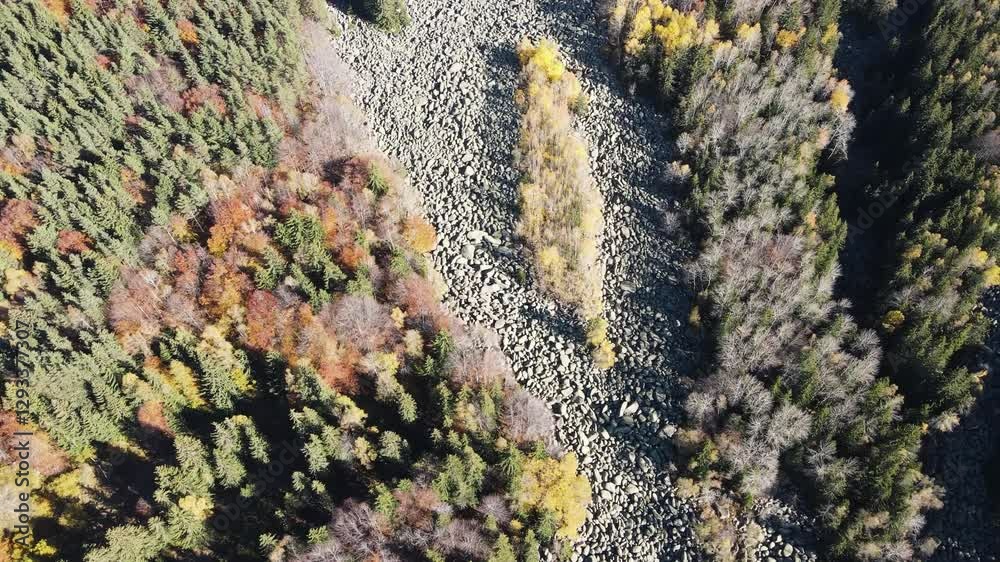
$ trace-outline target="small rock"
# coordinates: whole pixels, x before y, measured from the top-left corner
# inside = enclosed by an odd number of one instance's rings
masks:
[[[495,237],[488,234],[484,235],[483,239],[489,243],[494,246],[500,246],[502,242],[500,239]]]
[[[487,285],[482,288],[480,292],[482,296],[486,297],[498,292],[502,290],[502,286],[498,284],[493,284],[491,285]]]

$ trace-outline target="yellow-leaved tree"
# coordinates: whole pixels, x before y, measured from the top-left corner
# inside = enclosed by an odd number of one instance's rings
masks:
[[[587,479],[578,473],[578,463],[574,453],[568,453],[561,460],[552,458],[530,459],[525,464],[517,500],[522,509],[547,512],[555,517],[558,525],[557,536],[567,539],[576,539],[581,526],[586,518],[586,511],[591,501],[591,488]]]

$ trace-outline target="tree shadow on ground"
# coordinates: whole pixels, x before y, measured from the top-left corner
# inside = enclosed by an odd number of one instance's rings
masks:
[[[486,51],[486,62],[487,74],[484,107],[489,111],[482,116],[489,125],[483,129],[503,139],[500,150],[485,152],[493,158],[487,163],[489,169],[498,171],[480,193],[492,206],[503,210],[496,219],[503,222],[500,227],[504,233],[515,233],[519,208],[517,178],[514,158],[520,126],[520,115],[513,101],[514,89],[518,83],[519,65],[513,45],[493,46],[483,46]]]
[[[996,459],[1000,451],[1000,358],[994,350],[1000,348],[1000,333],[994,333],[981,354],[982,367],[990,372],[985,379],[983,391],[957,428],[947,433],[933,432],[922,452],[926,473],[945,489],[944,508],[928,513],[928,532],[943,542],[931,560],[950,560],[962,555],[957,552],[977,547],[980,555],[1000,553],[1000,499],[997,495],[1000,476]],[[986,298],[987,306],[992,307],[994,296]]]

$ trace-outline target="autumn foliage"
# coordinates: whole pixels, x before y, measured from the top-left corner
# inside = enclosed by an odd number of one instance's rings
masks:
[[[572,107],[585,95],[576,76],[567,70],[555,44],[548,39],[533,43],[526,39],[519,45],[518,53],[522,66],[521,85],[514,96],[523,113],[516,162],[522,174],[520,189],[521,214],[518,229],[531,248],[536,269],[542,285],[558,297],[576,307],[588,322],[600,322],[603,315],[603,289],[604,267],[599,258],[598,240],[604,226],[602,196],[591,178],[586,143],[573,127]],[[591,338],[595,358],[601,368],[609,368],[614,362],[614,353],[604,331]]]
[[[937,505],[938,487],[922,474],[919,460],[920,428],[905,417],[900,389],[878,377],[883,358],[879,334],[856,324],[851,307],[835,293],[839,254],[847,234],[832,177],[819,172],[824,163],[845,156],[855,122],[850,107],[855,92],[832,65],[839,40],[839,1],[818,0],[795,6],[753,1],[729,5],[693,4],[679,9],[656,0],[614,0],[608,12],[610,38],[627,80],[650,86],[670,114],[678,159],[666,166],[669,179],[686,195],[684,219],[701,245],[689,276],[699,295],[690,323],[707,339],[710,359],[685,402],[690,429],[678,433],[690,477],[684,487],[704,508],[698,534],[706,551],[719,560],[733,560],[752,555],[760,535],[744,523],[753,513],[738,508],[771,493],[782,480],[798,484],[817,512],[831,558],[904,559],[914,550],[924,511]],[[884,317],[888,325],[899,325],[904,319],[892,312]]]
[[[25,425],[9,409],[0,412],[0,560],[118,562],[198,559],[284,561],[447,559],[488,561],[495,551],[522,556],[570,544],[587,508],[586,481],[554,445],[552,416],[546,405],[519,387],[494,335],[466,327],[441,304],[440,278],[425,255],[437,246],[437,235],[401,169],[368,145],[325,22],[327,5],[311,0],[100,1],[0,2],[0,337],[21,347],[0,353],[0,371],[31,373],[31,413]],[[13,432],[27,426],[34,434],[30,475],[35,535],[29,548],[14,543],[10,524],[17,493]],[[516,466],[529,456],[545,467],[530,473],[567,493],[528,499],[516,495],[523,476]],[[511,422],[522,411],[545,423],[530,428]],[[17,402],[17,385],[5,384],[4,407]],[[403,4],[395,1],[390,16],[400,20]],[[496,468],[509,457],[512,471]],[[556,537],[552,520],[567,530]]]

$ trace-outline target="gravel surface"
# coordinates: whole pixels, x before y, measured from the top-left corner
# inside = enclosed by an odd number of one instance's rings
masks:
[[[693,252],[661,229],[662,211],[676,205],[662,179],[670,144],[651,105],[624,90],[605,56],[595,0],[464,0],[409,0],[414,23],[400,35],[389,36],[341,11],[333,12],[344,30],[337,48],[356,75],[355,96],[379,147],[408,169],[410,182],[422,193],[428,215],[442,238],[432,260],[451,288],[444,301],[464,320],[496,329],[522,385],[550,404],[557,417],[557,438],[563,446],[577,453],[594,489],[594,501],[573,560],[604,561],[701,560],[693,539],[694,507],[674,494],[671,438],[680,420],[683,389],[679,377],[692,372],[698,345],[686,324],[692,296],[681,269]],[[573,312],[537,290],[514,233],[517,216],[517,174],[512,161],[520,118],[511,98],[517,83],[516,43],[524,36],[555,38],[590,98],[590,112],[577,123],[589,142],[592,171],[605,199],[606,230],[601,249],[608,269],[604,283],[611,337],[619,354],[618,366],[607,372],[597,371],[590,359],[581,327]],[[760,560],[800,560],[801,549],[773,534],[760,551]],[[786,525],[785,508],[772,505],[769,528],[776,532]]]

